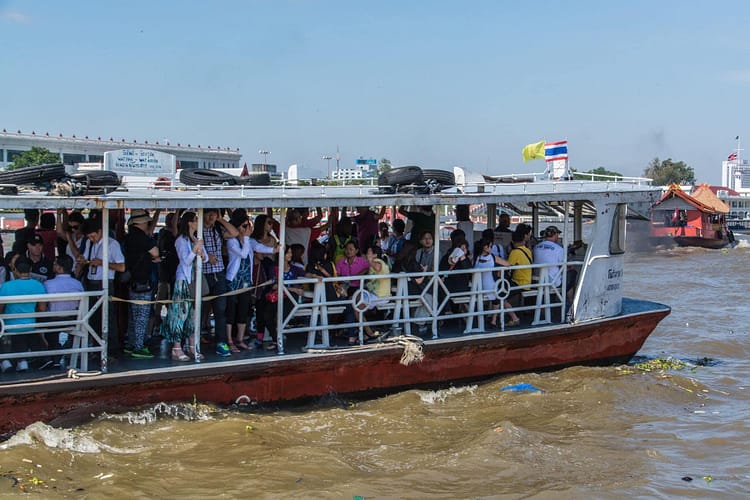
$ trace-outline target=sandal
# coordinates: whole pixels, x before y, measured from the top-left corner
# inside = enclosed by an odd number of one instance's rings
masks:
[[[349,337],[348,340],[348,344],[351,346],[358,345],[358,339],[355,337]]]
[[[186,353],[190,358],[195,359],[196,359],[196,353],[195,348],[191,345],[187,347]],[[197,353],[198,360],[202,360],[206,357],[201,353]]]
[[[277,348],[277,344],[274,342],[272,342],[268,344],[265,349],[268,351],[276,350]]]
[[[512,320],[506,323],[506,327],[511,327],[518,326],[520,323],[520,318],[516,318],[518,319]]]
[[[249,350],[250,348],[244,341],[244,337],[243,339],[239,339],[235,341],[235,345],[241,350]]]
[[[227,344],[231,352],[236,353],[242,352],[240,350],[233,342],[229,341],[228,340]]]
[[[172,348],[172,355],[171,353],[172,360],[179,361],[189,361],[190,359],[184,352],[181,347],[176,347]]]

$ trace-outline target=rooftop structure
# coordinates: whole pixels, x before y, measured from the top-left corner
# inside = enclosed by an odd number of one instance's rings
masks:
[[[188,145],[143,141],[110,138],[104,139],[100,137],[95,138],[57,135],[31,133],[11,132],[4,129],[0,132],[0,168],[4,168],[13,162],[14,158],[33,147],[41,147],[58,154],[65,165],[77,165],[81,163],[103,163],[104,152],[126,148],[134,148],[151,149],[175,155],[181,168],[240,168],[241,153],[238,148],[215,146]]]

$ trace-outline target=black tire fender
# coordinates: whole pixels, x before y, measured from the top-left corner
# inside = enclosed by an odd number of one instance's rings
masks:
[[[451,186],[455,185],[455,177],[453,173],[449,171],[436,169],[423,169],[424,180],[427,181],[432,180],[444,186]]]
[[[383,172],[378,178],[378,185],[387,185],[396,186],[414,184],[420,184],[424,182],[424,175],[422,169],[417,166],[402,166]]]
[[[62,178],[66,176],[65,167],[61,162],[54,164],[46,164],[33,166],[23,167],[8,171],[0,172],[0,184],[13,184],[17,185],[30,184],[53,181]]]
[[[231,175],[217,170],[196,168],[181,169],[179,178],[182,183],[186,185],[236,185],[237,181],[235,177]]]

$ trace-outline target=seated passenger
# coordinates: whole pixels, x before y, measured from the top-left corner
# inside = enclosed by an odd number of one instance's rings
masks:
[[[31,263],[25,256],[17,256],[11,263],[11,269],[14,276],[13,280],[5,282],[0,288],[0,296],[7,297],[26,295],[38,295],[46,293],[43,284],[31,278]],[[40,312],[46,311],[47,304],[43,302],[30,301],[28,302],[0,304],[0,313],[13,314]],[[28,335],[20,334],[10,336],[12,352],[22,352],[29,351],[40,343],[35,339],[30,339]],[[8,318],[4,320],[6,325],[32,324],[37,321],[32,317]],[[28,362],[24,359],[19,359],[16,364],[16,371],[20,372],[28,370]],[[12,367],[12,363],[5,358],[0,365],[3,372]],[[21,329],[13,329],[12,331],[18,333],[32,331],[31,327]]]
[[[484,291],[484,300],[489,302],[493,310],[499,308],[500,300],[495,292],[496,277],[494,272],[488,270],[500,266],[509,266],[509,262],[491,253],[493,241],[484,239],[481,242],[481,252],[476,258],[475,269],[489,269],[481,273],[482,290]],[[508,312],[512,320],[505,325],[508,326],[515,326],[520,323],[520,319],[513,310]],[[490,328],[497,328],[497,312],[492,317],[489,324]],[[503,305],[507,308],[512,307],[506,299]]]
[[[533,264],[532,251],[526,247],[524,243],[525,238],[523,234],[516,231],[512,233],[512,248],[508,257],[508,261],[511,266],[524,266]],[[510,282],[512,287],[518,287],[530,285],[532,280],[532,268],[519,268],[521,269],[512,268],[511,273]],[[516,306],[515,299],[521,296],[522,292],[530,288],[526,287],[527,288],[512,290],[507,300]]]
[[[367,259],[359,254],[359,247],[356,240],[350,240],[344,246],[344,257],[340,258],[336,263],[336,271],[339,276],[344,277],[353,277],[362,275],[368,272],[370,265]],[[351,297],[355,291],[360,287],[360,279],[353,279],[345,283],[341,283],[347,288],[347,296]]]
[[[360,321],[361,317],[368,311],[375,310],[377,306],[386,302],[391,293],[390,279],[386,278],[376,278],[367,280],[366,289],[362,291],[361,298],[358,305],[352,309],[355,321]],[[386,275],[391,273],[387,263],[382,258],[382,251],[377,245],[371,245],[366,252],[366,258],[369,265],[369,273],[371,276],[376,275]],[[371,326],[364,324],[365,339],[373,339],[379,337],[372,332]],[[350,331],[349,344],[355,344],[357,340],[353,333],[353,327]],[[345,318],[345,322],[350,322],[351,318]]]
[[[565,262],[565,251],[559,242],[559,237],[560,231],[554,226],[548,226],[544,232],[544,240],[539,243],[534,247],[533,256],[533,261],[537,264],[560,264],[547,267],[548,279],[551,284],[559,289],[562,287],[562,263]],[[566,294],[567,300],[572,300],[578,273],[573,269],[568,269],[566,283]]]

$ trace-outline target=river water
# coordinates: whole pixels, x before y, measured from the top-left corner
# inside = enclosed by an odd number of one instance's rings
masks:
[[[105,415],[74,429],[54,429],[37,422],[0,445],[0,495],[16,495],[20,489],[48,497],[103,498],[139,497],[382,498],[612,498],[633,497],[746,498],[750,488],[750,350],[747,265],[750,247],[746,240],[729,250],[677,249],[627,254],[625,295],[668,303],[674,310],[657,328],[629,366],[567,368],[560,371],[506,376],[480,384],[437,391],[409,391],[370,401],[333,401],[292,411],[241,412],[190,405],[163,405],[119,415]],[[689,364],[684,368],[641,370],[634,363],[670,357]],[[530,383],[544,392],[516,393],[501,388],[518,383]]]

